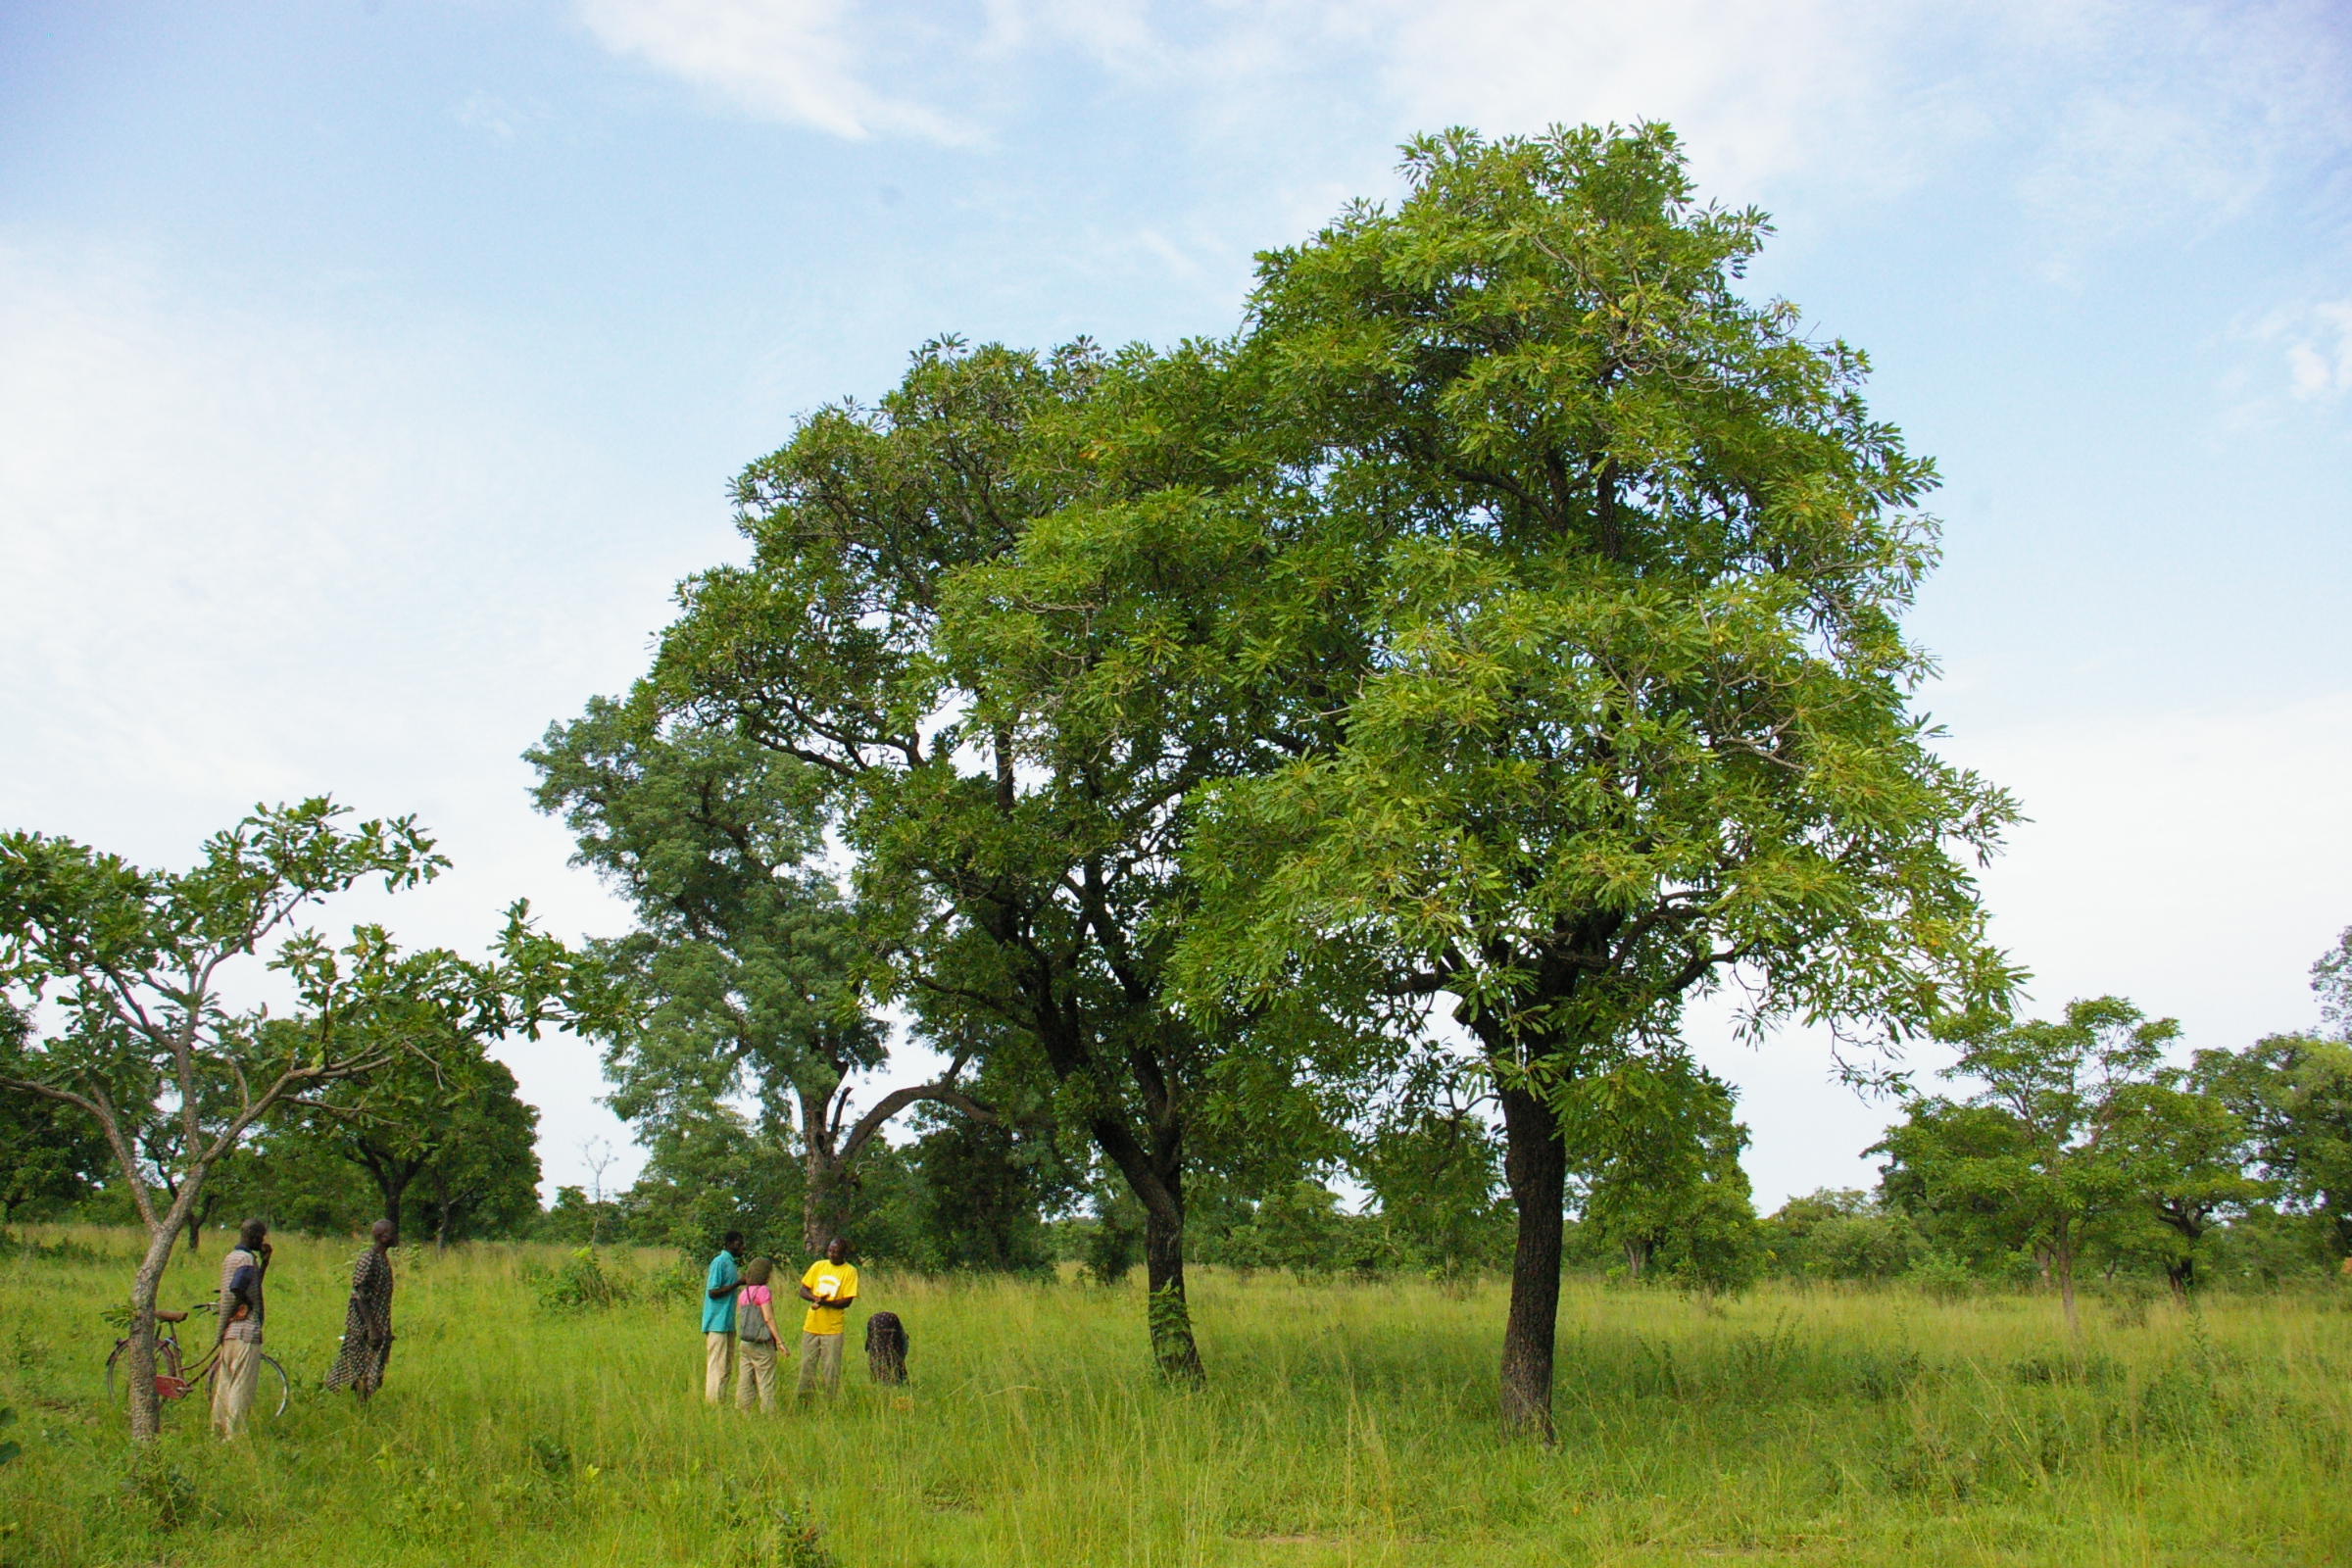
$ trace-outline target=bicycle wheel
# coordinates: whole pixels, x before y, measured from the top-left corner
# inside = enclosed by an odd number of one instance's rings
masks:
[[[105,1382],[110,1406],[127,1405],[130,1388],[127,1371],[130,1341],[118,1341],[105,1365]],[[155,1373],[160,1377],[184,1377],[178,1358],[176,1342],[169,1339],[158,1339]]]
[[[269,1412],[273,1418],[283,1416],[290,1400],[290,1382],[282,1366],[266,1353],[259,1357],[261,1363],[257,1376],[255,1402],[257,1407],[269,1401],[273,1389],[275,1394],[274,1405]]]

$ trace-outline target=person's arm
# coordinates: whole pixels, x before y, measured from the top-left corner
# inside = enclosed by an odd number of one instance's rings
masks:
[[[740,1286],[740,1276],[730,1260],[724,1283],[708,1288],[707,1295],[712,1300],[733,1296]]]
[[[813,1293],[810,1287],[804,1283],[800,1288],[799,1293],[801,1298],[811,1304],[823,1304]]]
[[[780,1338],[772,1307],[772,1291],[769,1297],[759,1303],[759,1308],[768,1330],[771,1342]]]

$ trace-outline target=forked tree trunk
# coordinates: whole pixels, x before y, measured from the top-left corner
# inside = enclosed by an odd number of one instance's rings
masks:
[[[1500,1412],[1507,1434],[1552,1442],[1551,1396],[1564,1223],[1566,1156],[1555,1114],[1538,1096],[1517,1087],[1501,1091],[1505,1137],[1505,1177],[1518,1217],[1511,1289],[1500,1366]]]

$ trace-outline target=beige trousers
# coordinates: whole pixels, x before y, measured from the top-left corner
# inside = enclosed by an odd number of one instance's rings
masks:
[[[707,1403],[723,1404],[727,1380],[732,1366],[735,1338],[731,1333],[706,1333],[706,1373],[705,1396]]]
[[[824,1393],[829,1396],[837,1394],[840,1386],[843,1334],[821,1335],[804,1331],[801,1337],[797,1392],[805,1396],[821,1380]]]
[[[777,1383],[777,1347],[773,1341],[741,1340],[737,1350],[740,1358],[735,1400],[738,1409],[750,1410],[756,1396],[760,1410],[772,1410]]]
[[[234,1438],[242,1431],[256,1392],[260,1362],[260,1346],[250,1341],[232,1339],[221,1342],[213,1379],[211,1408],[213,1428],[223,1440]]]

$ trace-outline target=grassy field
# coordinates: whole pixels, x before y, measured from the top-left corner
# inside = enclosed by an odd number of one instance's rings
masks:
[[[914,1338],[909,1391],[868,1385],[854,1314],[846,1395],[834,1408],[761,1417],[703,1406],[693,1295],[575,1315],[542,1309],[534,1281],[566,1254],[506,1246],[402,1256],[392,1377],[372,1405],[316,1392],[339,1335],[350,1245],[288,1240],[271,1271],[270,1346],[298,1385],[289,1413],[225,1450],[206,1436],[200,1398],[168,1407],[166,1439],[135,1468],[99,1378],[134,1245],[127,1233],[32,1231],[66,1250],[0,1260],[0,1402],[17,1407],[24,1456],[0,1469],[0,1564],[760,1564],[1481,1565],[1578,1563],[2313,1563],[2352,1561],[2352,1319],[2334,1296],[2214,1298],[2193,1315],[2162,1302],[2087,1303],[2079,1342],[2042,1298],[1999,1297],[1948,1304],[1904,1292],[1765,1290],[1727,1304],[1572,1283],[1562,1308],[1556,1450],[1501,1444],[1492,1418],[1502,1292],[1197,1275],[1195,1310],[1212,1382],[1200,1393],[1160,1388],[1147,1369],[1139,1290],[867,1276],[863,1305],[899,1310]],[[167,1301],[205,1296],[219,1251],[173,1265]],[[648,1278],[668,1264],[648,1253],[619,1261]]]

